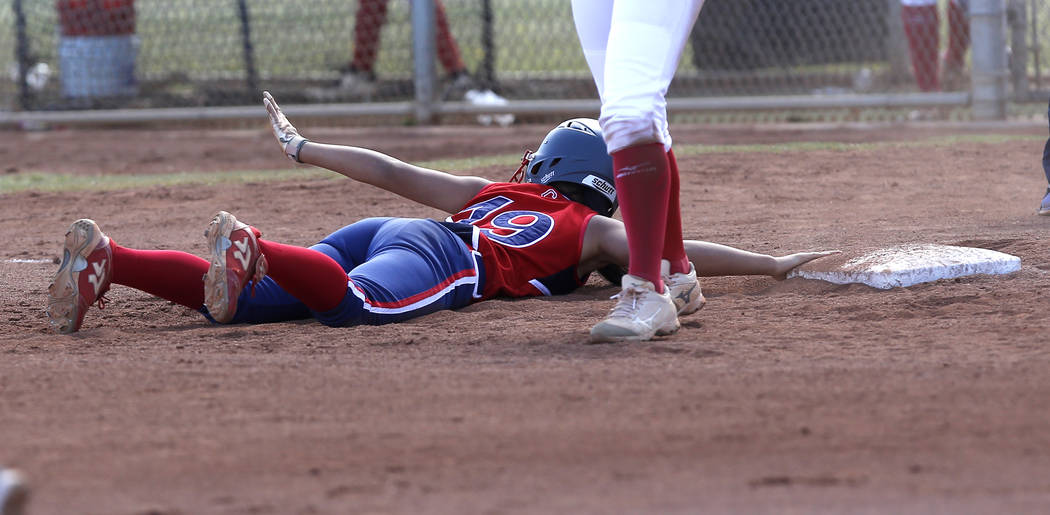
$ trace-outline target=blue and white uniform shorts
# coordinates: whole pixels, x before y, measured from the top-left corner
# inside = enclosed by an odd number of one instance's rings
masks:
[[[328,326],[378,325],[402,321],[441,310],[461,308],[479,299],[484,285],[484,273],[480,255],[468,248],[459,232],[461,225],[467,232],[473,228],[468,225],[443,223],[428,219],[384,218],[365,219],[338,230],[310,248],[326,254],[340,264],[348,274],[347,294],[337,308],[324,312],[312,311],[268,277],[256,284],[253,296],[250,288],[245,288],[240,295],[236,314],[230,323],[264,323],[313,318]]]

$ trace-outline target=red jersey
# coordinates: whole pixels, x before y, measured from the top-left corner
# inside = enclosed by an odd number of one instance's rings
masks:
[[[484,280],[483,299],[499,296],[519,297],[568,293],[583,284],[577,274],[585,231],[589,221],[596,213],[588,207],[567,198],[549,185],[521,183],[493,183],[485,187],[458,213],[449,217],[448,221],[469,224],[475,227],[472,249],[481,254],[484,267]]]

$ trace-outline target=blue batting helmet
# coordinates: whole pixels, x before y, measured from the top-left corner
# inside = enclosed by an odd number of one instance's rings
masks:
[[[569,198],[586,205],[601,215],[610,216],[616,211],[618,204],[613,174],[613,165],[597,120],[586,118],[576,118],[562,122],[548,133],[538,149],[524,158],[524,183],[549,184],[556,187]]]

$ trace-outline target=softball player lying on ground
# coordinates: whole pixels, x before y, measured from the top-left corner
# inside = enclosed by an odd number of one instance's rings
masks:
[[[596,120],[576,119],[563,122],[549,133],[535,153],[527,153],[521,166],[510,182],[493,182],[480,177],[455,175],[411,165],[372,150],[307,141],[291,125],[267,92],[264,101],[281,148],[294,161],[316,165],[452,214],[448,219],[368,218],[339,229],[309,249],[262,239],[260,231],[225,212],[217,213],[205,232],[211,261],[180,251],[130,249],[107,237],[91,219],[76,220],[66,235],[62,261],[49,290],[49,320],[55,329],[66,334],[80,329],[86,310],[97,302],[101,308],[111,283],[129,286],[196,310],[217,323],[266,323],[314,317],[329,327],[392,323],[491,298],[565,294],[584,284],[591,273],[612,266],[617,272],[627,265],[628,249],[623,224],[611,217],[617,206],[610,159]],[[692,313],[705,303],[695,275],[768,275],[781,278],[792,268],[831,252],[807,252],[775,257],[699,241],[688,241],[684,243],[696,270],[688,274],[670,274],[664,279],[680,313]]]

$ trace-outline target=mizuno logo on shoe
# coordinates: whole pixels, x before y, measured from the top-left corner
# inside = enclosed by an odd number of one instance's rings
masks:
[[[91,263],[94,271],[95,272],[88,276],[89,283],[93,285],[95,295],[97,296],[102,286],[106,279],[105,276],[105,267],[107,260],[105,258],[100,262]]]
[[[696,284],[693,284],[688,290],[678,294],[676,296],[677,299],[681,299],[683,303],[688,303],[692,292],[697,288]]]
[[[243,270],[248,271],[250,259],[251,259],[251,251],[249,247],[249,239],[246,235],[241,241],[232,241],[237,248],[232,255],[239,261]]]

